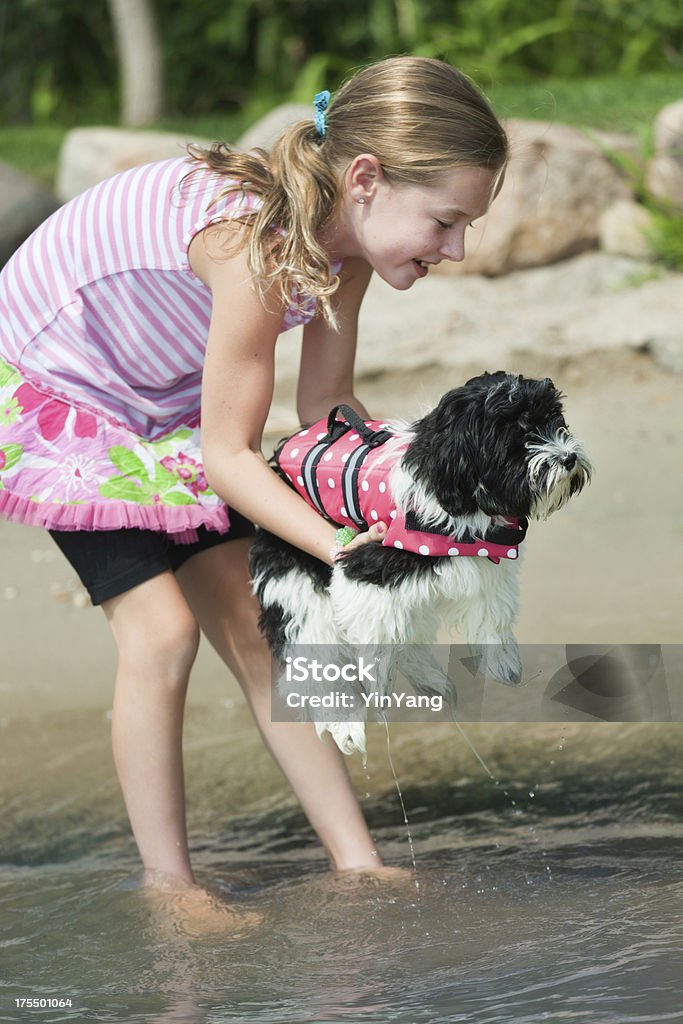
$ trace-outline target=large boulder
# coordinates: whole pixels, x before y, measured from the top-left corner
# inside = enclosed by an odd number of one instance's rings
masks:
[[[399,381],[413,379],[418,397],[427,384],[460,381],[482,371],[503,368],[535,376],[589,373],[589,367],[598,363],[615,369],[636,354],[647,352],[664,370],[683,374],[683,275],[657,268],[647,261],[592,251],[547,267],[520,270],[503,276],[464,275],[456,279],[431,273],[408,290],[398,292],[376,276],[372,279],[360,313],[356,374],[361,394],[384,376]],[[280,436],[293,428],[291,412],[299,368],[300,346],[295,340],[299,328],[276,346],[277,381],[276,402],[271,411],[269,430]]]
[[[632,257],[636,259],[653,259],[655,254],[649,236],[654,227],[652,215],[644,206],[632,200],[620,199],[602,213],[599,224],[600,248],[605,252]]]
[[[268,151],[276,139],[288,125],[298,120],[306,120],[313,121],[314,115],[314,109],[312,104],[285,103],[276,107],[252,125],[237,142],[237,148],[247,150],[258,147]]]
[[[57,196],[64,203],[93,185],[121,171],[150,162],[184,155],[188,144],[192,142],[207,145],[212,141],[184,134],[132,130],[107,127],[85,127],[71,130],[66,136],[60,152],[56,185]]]
[[[655,121],[654,130],[655,153],[647,168],[646,181],[647,188],[655,197],[673,205],[683,211],[683,100],[665,106],[659,113]]]
[[[183,155],[190,142],[208,145],[215,141],[186,134],[124,129],[109,127],[84,127],[71,130],[66,136],[60,152],[55,192],[61,202],[65,202],[95,184],[121,171],[150,162]],[[253,125],[236,144],[237,148],[246,149],[257,147],[269,149],[277,136],[292,121],[313,116],[313,106],[288,103],[278,106]]]
[[[598,246],[600,214],[617,200],[632,198],[632,192],[625,175],[607,155],[611,150],[632,153],[631,141],[621,136],[589,137],[580,130],[564,125],[533,121],[511,120],[505,123],[511,146],[511,157],[502,189],[485,218],[467,233],[467,259],[461,264],[443,263],[440,269],[452,273],[475,273],[495,276],[514,270],[546,265]]]
[[[6,262],[18,246],[31,234],[34,229],[58,207],[58,203],[52,194],[37,183],[6,164],[0,162],[0,266]]]

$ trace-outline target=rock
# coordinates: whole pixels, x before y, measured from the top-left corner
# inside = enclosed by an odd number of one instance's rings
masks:
[[[198,142],[202,145],[210,145],[214,140],[169,132],[153,131],[135,131],[128,128],[73,128],[62,143],[57,170],[56,193],[60,202],[65,203],[98,182],[128,168],[184,155],[188,142]],[[312,119],[312,105],[285,103],[273,110],[250,128],[237,144],[242,151],[257,145],[267,149],[287,125],[301,118]]]
[[[373,280],[361,312],[358,369],[371,377],[383,368],[410,370],[429,366],[455,371],[459,376],[484,369],[508,368],[521,372],[551,374],[569,363],[577,364],[596,354],[618,360],[623,353],[649,351],[657,361],[664,355],[672,368],[677,350],[683,358],[683,275],[656,270],[648,262],[593,252],[548,267],[516,272],[503,277],[465,276],[455,280],[437,276],[426,278],[408,291],[393,293],[385,283]]]
[[[654,132],[655,154],[647,167],[646,185],[652,195],[683,210],[683,100],[665,106],[659,113],[655,121]]]
[[[269,150],[275,140],[288,125],[298,120],[306,120],[313,121],[314,113],[313,104],[285,103],[273,109],[249,128],[236,144],[239,149],[246,150],[257,147]]]
[[[604,154],[601,145],[580,131],[569,126],[518,120],[506,122],[511,145],[511,158],[502,189],[486,218],[468,232],[466,260],[462,264],[442,263],[442,271],[449,273],[499,275],[517,269],[546,265],[597,246],[599,214],[617,200],[631,198],[632,192],[624,176]]]
[[[646,186],[649,192],[656,198],[672,205],[677,209],[683,211],[683,167],[671,156],[656,156],[649,162],[646,177]]]
[[[652,215],[641,205],[631,200],[623,199],[616,202],[601,214],[599,222],[599,233],[600,249],[610,253],[628,256],[638,259],[650,259],[654,257],[654,251],[647,237],[648,232],[653,228]]]
[[[595,251],[546,267],[520,271],[494,278],[468,274],[455,279],[431,273],[407,291],[396,291],[375,276],[361,308],[356,373],[362,396],[364,379],[368,384],[384,376],[402,379],[415,374],[417,402],[425,388],[436,383],[442,390],[484,370],[502,369],[542,376],[564,373],[569,366],[577,373],[597,362],[616,369],[625,360],[647,351],[660,366],[683,373],[683,274],[665,271],[648,262]],[[285,433],[283,411],[289,397],[294,395],[299,366],[299,350],[293,330],[282,337],[276,348],[279,413],[273,432]]]
[[[63,203],[100,181],[129,168],[162,159],[184,155],[188,143],[195,142],[206,145],[213,141],[180,134],[101,127],[74,128],[67,135],[60,151],[56,187],[57,196]]]
[[[655,362],[664,369],[683,376],[683,334],[676,325],[670,325],[669,331],[656,327],[653,331],[653,335],[643,349],[651,354]]]
[[[209,146],[213,140],[183,134],[101,127],[85,127],[71,130],[65,138],[59,157],[56,187],[57,196],[61,202],[67,201],[96,183],[124,170],[147,163],[184,154],[188,143],[193,142]],[[274,109],[250,128],[237,144],[237,148],[244,149],[260,146],[267,149],[284,127],[292,121],[302,118],[312,119],[312,105],[285,104]]]
[[[0,267],[4,264],[16,249],[44,219],[48,217],[59,205],[54,196],[36,182],[4,163],[0,163]]]
[[[587,130],[585,137],[595,142],[600,150],[610,161],[619,165],[623,164],[631,171],[644,170],[645,163],[641,143],[635,135],[626,133],[609,132],[598,130]]]

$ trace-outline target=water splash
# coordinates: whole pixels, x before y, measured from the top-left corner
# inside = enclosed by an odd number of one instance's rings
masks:
[[[496,787],[501,787],[500,780],[495,776],[460,723],[455,718],[454,709],[451,708],[452,720],[460,734],[484,770]],[[547,861],[548,857],[547,851],[541,847],[540,853],[543,866],[543,874],[549,881],[553,878],[551,868]],[[502,790],[504,795],[510,802],[515,817],[522,817],[524,813],[523,809],[517,806],[517,801],[511,797],[508,791],[503,786]],[[536,844],[540,844],[535,825],[529,824],[528,830],[532,837],[532,841]],[[536,783],[528,792],[529,799],[534,800],[540,788],[540,784]],[[563,750],[565,739],[563,734],[558,750]],[[527,884],[534,884],[531,880],[527,879]],[[496,843],[496,849],[500,844]],[[551,765],[555,762],[551,760]]]
[[[418,905],[418,913],[419,915],[420,888],[420,884],[417,871],[417,865],[413,839],[407,814],[405,804],[391,753],[391,744],[389,728],[386,716],[382,715],[381,717],[385,728],[388,760],[398,795],[403,815],[404,823],[406,827],[410,852],[414,875],[414,882],[417,895]]]

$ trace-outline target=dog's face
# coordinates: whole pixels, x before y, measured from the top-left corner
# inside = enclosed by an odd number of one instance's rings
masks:
[[[580,442],[570,434],[563,415],[562,396],[550,379],[535,380],[500,372],[476,377],[445,395],[436,408],[415,425],[415,441],[403,462],[416,481],[435,494],[440,505],[449,516],[471,515],[479,511],[491,515],[510,515],[545,518],[561,507],[590,481],[591,464]]]

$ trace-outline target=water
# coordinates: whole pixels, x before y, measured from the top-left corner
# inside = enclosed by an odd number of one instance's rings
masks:
[[[3,836],[0,846],[0,1020],[13,1021],[200,1022],[392,1024],[579,1022],[617,1024],[683,1020],[681,828],[681,732],[676,726],[491,727],[471,726],[467,731],[495,778],[489,778],[453,726],[391,728],[391,752],[409,822],[410,842],[389,765],[383,727],[373,727],[367,768],[352,761],[365,811],[386,862],[411,868],[414,851],[418,880],[379,882],[329,874],[321,849],[259,745],[241,707],[191,709],[186,750],[193,855],[200,880],[235,906],[262,913],[263,923],[249,934],[192,934],[160,917],[139,882],[140,875],[110,763],[106,711],[53,712],[4,723],[2,748]],[[71,999],[72,1008],[17,1009],[16,998]]]

